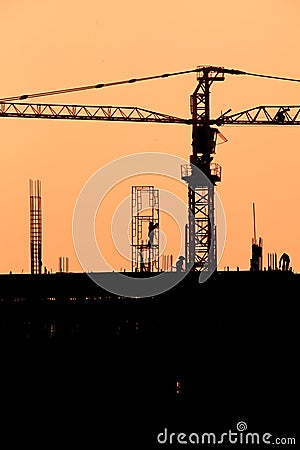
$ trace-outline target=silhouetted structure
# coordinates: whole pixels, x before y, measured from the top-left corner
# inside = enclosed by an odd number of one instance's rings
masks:
[[[277,253],[268,253],[268,270],[278,270],[277,263]]]
[[[162,255],[162,271],[172,271],[173,267],[173,256],[172,254],[168,255],[170,254],[166,255]]]
[[[210,126],[210,89],[212,82],[224,80],[224,71],[221,69],[216,70],[209,67],[202,67],[197,73],[197,78],[198,84],[191,97],[190,103],[192,118],[192,155],[190,155],[190,163],[193,165],[186,165],[182,166],[181,178],[188,184],[188,198],[189,210],[187,234],[186,249],[186,265],[194,270],[201,271],[205,266],[216,268],[217,255],[216,240],[215,211],[215,204],[214,187],[216,183],[221,181],[221,166],[216,163],[212,163],[215,152],[217,138],[219,130]],[[205,177],[201,181],[193,172],[194,166],[198,168],[207,178],[209,182],[205,181]]]
[[[256,224],[255,209],[255,205],[253,202],[253,220],[254,232],[254,236],[252,239],[252,257],[250,260],[250,270],[253,271],[261,271],[262,269],[262,262],[263,256],[262,258],[263,241],[261,237],[260,236],[259,240],[257,244],[256,231]]]
[[[67,257],[59,257],[59,272],[63,272],[68,273],[69,271],[69,258]]]
[[[41,196],[41,181],[37,180],[34,181],[30,179],[29,181],[30,203],[30,248],[31,270],[31,274],[42,274],[42,219]]]
[[[159,272],[159,233],[156,232],[159,227],[159,191],[152,186],[132,186],[132,193],[131,202],[132,212],[132,238],[131,242],[132,252],[132,272]]]
[[[260,237],[259,242],[259,244],[252,243],[252,257],[250,261],[250,270],[255,271],[261,271],[262,269],[262,240]]]
[[[84,443],[92,437],[89,447],[101,436],[101,448],[151,449],[156,434],[168,427],[169,431],[196,430],[201,422],[200,431],[224,432],[224,424],[234,424],[236,416],[246,419],[250,432],[274,430],[288,436],[296,430],[295,393],[299,383],[296,364],[298,324],[297,297],[300,286],[300,276],[289,271],[236,271],[215,272],[206,283],[199,283],[199,273],[191,271],[169,290],[154,297],[142,298],[127,298],[111,293],[95,283],[86,273],[59,273],[43,275],[15,274],[0,275],[0,331],[1,359],[0,384],[3,433],[11,426],[8,439],[13,440],[16,423],[22,432],[18,446],[25,442],[30,446],[36,434],[36,423],[47,437],[54,436],[56,442],[63,437],[67,443],[78,441],[79,431]],[[106,429],[111,430],[112,423],[119,432],[121,442],[116,444],[114,434],[107,432],[108,446],[102,445]],[[129,272],[126,276],[157,278],[158,274]],[[90,412],[96,405],[99,413],[94,421]],[[171,280],[176,278],[176,273],[163,274]],[[146,420],[150,412],[156,411],[151,420]],[[72,422],[71,428],[66,425],[66,417]],[[113,404],[113,416],[107,412]],[[112,279],[118,274],[106,273]],[[274,363],[287,360],[288,364]]]
[[[149,440],[154,443],[155,434],[168,424],[175,425],[173,429],[202,430],[225,431],[227,424],[234,426],[231,419],[240,417],[249,421],[250,431],[269,430],[290,432],[295,420],[295,393],[298,383],[295,357],[298,325],[297,302],[300,280],[290,272],[260,273],[262,258],[262,242],[256,243],[256,236],[252,248],[251,273],[220,272],[207,283],[200,284],[192,271],[175,290],[161,294],[160,301],[130,301],[130,308],[123,307],[127,301],[95,287],[85,274],[62,274],[39,276],[14,275],[0,276],[0,328],[2,340],[38,342],[37,353],[24,364],[24,355],[17,359],[18,344],[9,353],[10,359],[3,361],[3,349],[1,345],[1,390],[2,429],[13,447],[15,435],[20,436],[22,448],[37,438],[36,429],[42,430],[43,436],[53,442],[62,441],[61,430],[65,430],[63,438],[71,446],[80,442],[79,431],[87,448],[96,440],[104,449],[102,432],[112,426],[110,409],[113,404],[113,425],[117,433],[109,433],[110,448],[133,448],[133,441],[141,427],[148,427],[137,448],[146,448]],[[300,110],[298,106],[284,107],[257,107],[231,115],[226,112],[211,120],[209,91],[214,81],[224,81],[224,73],[248,75],[241,70],[204,66],[197,71],[198,84],[191,98],[192,119],[182,119],[137,108],[26,104],[19,102],[29,97],[25,95],[18,98],[19,103],[1,102],[0,117],[96,120],[114,120],[191,124],[193,128],[193,152],[190,161],[202,170],[214,185],[221,179],[220,166],[211,164],[219,131],[209,125],[299,124]],[[214,189],[195,183],[191,174],[187,174],[190,213],[189,217],[187,259],[198,270],[202,269],[208,256],[214,232]],[[34,238],[32,273],[41,273],[41,227],[36,216],[37,234]],[[46,333],[53,340],[74,345],[72,352],[63,345],[61,358],[46,344],[40,352],[41,337]],[[173,402],[174,385],[184,402]],[[100,414],[93,418],[90,413],[96,404]],[[141,249],[150,253],[147,243],[141,239]],[[114,445],[113,438],[120,437],[121,445]],[[144,420],[153,409],[152,420]],[[131,427],[132,434],[125,444],[125,440]],[[138,272],[144,262],[134,266]],[[243,296],[246,287],[249,295]],[[217,259],[213,252],[211,260]],[[66,417],[72,426],[67,426]]]
[[[221,181],[221,167],[212,161],[216,150],[217,136],[222,137],[223,141],[227,140],[217,128],[226,124],[231,125],[300,125],[300,107],[295,105],[285,106],[258,106],[232,114],[229,109],[214,118],[210,118],[210,91],[213,83],[225,80],[225,74],[266,77],[262,74],[253,74],[235,69],[230,69],[220,66],[205,66],[197,66],[196,70],[198,83],[190,98],[191,118],[187,119],[164,114],[137,107],[123,107],[75,105],[51,104],[38,105],[29,103],[13,103],[16,97],[6,98],[9,102],[5,101],[1,104],[0,117],[30,118],[84,120],[143,122],[187,124],[192,125],[192,154],[189,162],[200,169],[207,177],[210,183],[199,181],[193,175],[191,165],[183,166],[182,178],[187,182],[189,190],[188,197],[190,213],[188,219],[186,246],[186,264],[189,269],[192,265],[194,270],[201,270],[212,264],[215,269],[217,260],[215,243],[216,231],[214,213],[214,186]],[[148,78],[137,78],[113,83],[114,85],[141,81],[147,79],[153,79],[171,75],[176,75],[196,71],[190,71],[152,76]],[[30,96],[27,94],[16,98],[24,100]],[[67,90],[71,92],[87,88],[83,87]],[[98,88],[106,85],[99,84],[91,87]],[[66,90],[52,91],[52,93],[62,93]]]

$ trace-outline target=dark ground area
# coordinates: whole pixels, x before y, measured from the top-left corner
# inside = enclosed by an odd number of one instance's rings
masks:
[[[83,300],[84,295],[92,296],[90,284],[79,275],[67,274],[63,277],[48,275],[34,280],[28,276],[0,277],[0,339],[1,359],[0,380],[1,436],[6,448],[43,448],[51,445],[55,448],[111,449],[118,448],[197,448],[197,445],[163,445],[157,443],[157,434],[167,428],[169,432],[199,433],[236,431],[236,425],[240,420],[247,423],[249,432],[270,433],[274,436],[295,436],[298,386],[297,349],[298,307],[300,280],[298,275],[280,272],[274,273],[220,272],[200,286],[193,274],[173,289],[151,299],[129,299]],[[75,292],[83,294],[75,301],[66,301]],[[46,301],[45,297],[55,297],[56,301]]]

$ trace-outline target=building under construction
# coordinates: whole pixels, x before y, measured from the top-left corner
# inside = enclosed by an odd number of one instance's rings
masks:
[[[68,439],[75,439],[79,430],[89,430],[89,438],[96,439],[96,431],[107,437],[107,425],[118,428],[117,436],[108,435],[114,446],[130,442],[131,448],[151,448],[156,435],[166,432],[166,420],[171,430],[194,428],[201,422],[210,430],[212,420],[215,432],[223,432],[225,422],[243,419],[254,429],[282,429],[287,433],[294,426],[293,399],[298,380],[295,364],[297,319],[296,297],[300,286],[300,276],[289,270],[280,270],[274,253],[268,255],[268,270],[262,270],[262,239],[256,236],[255,208],[253,203],[254,234],[252,240],[250,269],[246,271],[216,271],[203,283],[198,283],[204,259],[197,259],[195,270],[188,271],[179,283],[176,279],[177,274],[168,270],[173,258],[160,257],[159,236],[160,221],[159,191],[153,186],[133,186],[131,200],[131,234],[132,272],[101,274],[117,284],[120,276],[143,280],[158,277],[164,272],[173,287],[154,296],[139,298],[115,294],[94,282],[89,273],[70,273],[68,257],[59,256],[57,273],[42,270],[41,184],[30,182],[30,257],[32,274],[0,274],[0,342],[3,350],[1,385],[7,391],[0,395],[6,411],[11,404],[17,406],[23,425],[30,429],[32,414],[29,421],[26,405],[30,404],[34,411],[34,421],[40,427],[51,424],[51,435],[58,435],[66,415],[72,423],[72,434]],[[189,198],[202,208],[202,225],[195,223],[196,253],[207,260],[211,244],[207,240],[208,215],[206,193],[203,200],[190,194]],[[97,417],[97,426],[92,426],[89,411],[91,398],[102,412],[101,420]],[[187,232],[187,254],[191,256],[191,231]],[[113,419],[108,422],[108,412],[112,404],[114,408]],[[145,420],[150,411],[155,411],[155,419]],[[14,363],[8,362],[12,354]]]
[[[241,71],[219,67],[204,66],[197,68],[197,85],[191,97],[191,118],[183,119],[136,108],[68,106],[1,103],[1,117],[59,118],[192,124],[192,152],[189,165],[182,168],[182,178],[187,184],[189,213],[186,230],[186,272],[178,283],[177,273],[169,272],[163,273],[172,286],[156,295],[144,297],[115,294],[94,282],[88,273],[70,273],[68,260],[60,256],[58,273],[42,271],[42,240],[41,185],[39,181],[30,182],[30,252],[31,274],[0,274],[0,329],[1,357],[1,405],[5,413],[3,427],[14,425],[9,441],[13,446],[16,415],[21,416],[27,432],[45,429],[45,416],[51,425],[43,435],[50,442],[53,435],[59,436],[60,426],[68,428],[66,446],[73,436],[76,445],[79,431],[85,429],[83,440],[85,448],[92,447],[106,433],[110,439],[110,445],[103,448],[157,448],[157,434],[168,431],[197,431],[222,433],[243,423],[243,430],[288,436],[295,427],[295,391],[298,385],[296,362],[297,298],[300,287],[300,276],[289,270],[278,270],[277,257],[268,256],[268,270],[263,270],[263,240],[257,238],[255,224],[251,250],[250,271],[217,271],[214,185],[221,181],[221,169],[213,160],[220,125],[294,125],[300,122],[299,107],[259,107],[229,115],[229,110],[213,120],[210,116],[210,90],[213,82],[224,81],[225,74],[241,74]],[[154,186],[134,186],[132,190],[132,272],[102,274],[117,284],[120,276],[137,280],[161,277],[159,238],[159,195]],[[199,283],[199,274],[212,269],[212,275],[203,283]],[[206,176],[206,181],[195,178],[194,167]],[[285,258],[283,267],[288,268],[289,261]],[[2,356],[7,349],[8,359]],[[13,365],[9,359],[13,354]]]
[[[286,435],[296,428],[294,401],[298,380],[295,358],[298,326],[296,301],[300,286],[300,276],[289,270],[277,270],[277,258],[268,254],[268,270],[262,270],[262,239],[257,240],[255,226],[252,244],[251,268],[246,271],[216,271],[203,283],[199,283],[200,270],[189,270],[179,283],[174,272],[164,272],[172,287],[154,296],[139,298],[115,294],[94,282],[89,273],[70,273],[68,257],[59,257],[58,272],[42,271],[41,200],[40,183],[30,186],[30,241],[32,274],[0,274],[0,325],[1,363],[0,388],[5,430],[9,424],[7,411],[13,407],[30,436],[33,418],[36,426],[53,436],[65,435],[66,415],[73,427],[67,442],[74,442],[80,436],[95,441],[99,434],[113,444],[113,448],[130,444],[131,448],[155,448],[157,437],[178,430],[198,429],[200,422],[204,428],[221,434],[226,423],[246,423],[251,430],[281,430]],[[112,284],[119,282],[118,276],[140,280],[161,276],[159,240],[159,191],[152,186],[132,186],[132,271],[124,273],[103,273],[103,277],[111,277]],[[208,258],[209,249],[206,240],[200,249]],[[91,408],[91,402],[96,408],[97,413],[94,421]],[[113,436],[107,431],[116,426],[118,432]],[[161,266],[169,270],[165,260]],[[200,231],[194,235],[202,239]],[[108,412],[113,407],[112,419]]]

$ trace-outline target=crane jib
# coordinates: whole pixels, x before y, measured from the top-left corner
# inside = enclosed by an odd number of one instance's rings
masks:
[[[42,104],[20,103],[2,102],[0,105],[0,117],[34,118],[57,119],[100,120],[117,121],[140,122],[172,123],[194,125],[192,124],[201,125],[205,123],[205,119],[201,117],[194,119],[188,119],[152,111],[140,107],[101,106],[69,105],[57,104]],[[224,114],[216,119],[210,119],[209,124],[218,126],[227,125],[261,125],[300,125],[300,106],[284,106],[259,106],[243,111],[228,115]]]

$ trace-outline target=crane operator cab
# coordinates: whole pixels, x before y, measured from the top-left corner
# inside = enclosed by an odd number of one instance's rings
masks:
[[[194,128],[193,133],[192,139],[193,153],[190,157],[190,162],[201,170],[210,180],[214,184],[221,181],[221,166],[216,163],[212,163],[213,159],[213,156],[216,152],[216,144],[218,133],[218,129],[210,127],[209,128],[202,126],[198,126]]]

